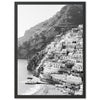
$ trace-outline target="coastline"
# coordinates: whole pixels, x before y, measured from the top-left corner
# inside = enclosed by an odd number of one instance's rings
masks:
[[[21,95],[33,95],[40,90],[42,90],[40,89],[44,86],[40,85],[37,84],[32,87],[34,88],[31,88]]]
[[[69,95],[69,91],[72,91],[68,88],[64,89],[64,88],[58,86],[58,88],[56,85],[46,84],[37,84],[35,85],[34,86],[34,87],[29,89],[29,90],[22,94],[23,95]],[[82,92],[83,88],[82,90],[83,85],[79,91],[75,91],[75,95],[82,95],[82,94],[83,90]]]

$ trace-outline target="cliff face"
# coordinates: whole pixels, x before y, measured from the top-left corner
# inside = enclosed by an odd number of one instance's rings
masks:
[[[18,39],[18,58],[31,58],[32,56],[33,55],[42,50],[50,43],[54,40],[55,36],[59,34],[62,34],[62,28],[63,26],[63,31],[65,31],[65,32],[69,30],[74,27],[77,27],[78,25],[83,23],[83,9],[81,5],[67,5],[65,6],[55,15],[51,18],[33,27],[26,31],[24,36]]]

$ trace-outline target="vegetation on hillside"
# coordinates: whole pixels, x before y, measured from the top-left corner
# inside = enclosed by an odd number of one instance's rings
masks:
[[[83,20],[83,9],[81,5],[66,5],[68,6],[64,6],[61,10],[62,11],[57,12],[57,14],[51,18],[33,27],[26,31],[24,36],[18,39],[18,58],[22,58],[29,59],[36,53],[41,51],[42,50],[49,44],[53,41],[56,36],[56,35],[63,34],[67,31],[72,29],[72,28],[76,27],[80,24],[82,24]]]

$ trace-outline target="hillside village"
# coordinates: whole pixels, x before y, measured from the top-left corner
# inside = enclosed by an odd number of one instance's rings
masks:
[[[48,45],[47,46],[45,50],[46,54],[45,55],[38,66],[39,67],[34,68],[33,73],[33,75],[39,78],[41,82],[46,82],[50,85],[45,85],[49,88],[51,84],[51,86],[53,85],[52,89],[54,88],[59,89],[60,93],[64,95],[82,95],[83,91],[83,57],[83,25],[80,25],[76,28],[71,28],[73,29],[65,33],[67,34],[61,36],[61,37],[56,36],[55,40]],[[41,90],[40,95],[42,95],[42,92],[46,90]],[[49,94],[49,89],[48,90],[47,94]],[[33,77],[33,81],[34,83],[34,79]],[[55,95],[54,93],[53,95]]]

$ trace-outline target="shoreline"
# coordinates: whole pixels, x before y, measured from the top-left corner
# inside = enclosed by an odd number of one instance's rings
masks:
[[[21,95],[33,95],[40,90],[43,86],[39,84],[39,86],[37,83],[36,86],[35,84],[33,88],[31,88]]]
[[[22,94],[23,95],[70,95],[68,94],[70,90],[70,89],[67,88],[67,89],[60,88],[55,86],[56,85],[46,84],[37,84],[35,85],[34,86],[34,87],[29,89],[29,90]],[[80,90],[75,92],[75,95],[82,95],[82,91],[83,93],[82,89],[83,91],[82,87]]]

